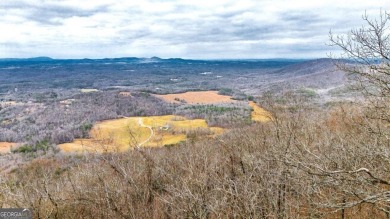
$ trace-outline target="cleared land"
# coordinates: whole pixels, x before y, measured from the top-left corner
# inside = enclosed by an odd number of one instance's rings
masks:
[[[119,92],[119,95],[127,97],[130,97],[131,95],[131,93],[129,92]]]
[[[17,145],[16,143],[6,142],[0,142],[0,154],[3,154],[11,152],[11,148],[16,146]]]
[[[96,89],[80,89],[81,92],[84,93],[97,92],[100,90]]]
[[[19,103],[15,101],[0,101],[0,106],[3,107],[13,106],[17,105],[21,105],[23,103]]]
[[[91,139],[77,139],[71,143],[67,143],[59,145],[62,151],[67,152],[101,152],[124,151],[132,148],[141,146],[158,147],[160,146],[176,144],[187,139],[190,133],[197,131],[203,133],[204,135],[211,136],[222,133],[224,129],[216,127],[208,127],[206,121],[202,119],[189,120],[183,117],[170,115],[164,116],[138,117],[133,117],[104,121],[100,122],[93,127],[90,133]]]
[[[219,95],[217,91],[200,91],[198,92],[189,92],[173,94],[159,95],[155,95],[155,96],[160,98],[166,101],[166,102],[175,103],[179,103],[198,104],[203,104],[220,103],[224,103],[235,102],[235,100],[232,100],[230,96],[223,95]]]
[[[260,107],[255,103],[252,101],[250,101],[249,104],[253,109],[252,114],[251,112],[251,117],[253,121],[260,122],[266,122],[271,120],[272,116],[269,112]]]

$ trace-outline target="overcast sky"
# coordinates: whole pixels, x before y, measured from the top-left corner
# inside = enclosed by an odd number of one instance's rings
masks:
[[[176,57],[201,59],[272,58],[312,58],[325,57],[333,49],[327,45],[329,30],[339,33],[344,33],[363,24],[361,16],[366,10],[368,14],[377,15],[381,9],[390,9],[390,0],[126,0],[0,0],[0,58],[9,57],[24,57],[47,56],[58,58],[82,58],[127,57],[131,56],[144,57],[158,56],[163,58]]]

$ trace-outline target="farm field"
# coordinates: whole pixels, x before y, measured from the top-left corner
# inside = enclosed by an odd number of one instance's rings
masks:
[[[236,101],[230,98],[232,97],[225,95],[221,95],[216,91],[201,91],[197,92],[189,92],[173,94],[157,95],[154,96],[161,98],[167,102],[174,103],[201,104],[222,103],[229,103],[234,102]]]
[[[252,114],[251,112],[251,117],[253,121],[260,122],[266,122],[270,121],[272,117],[271,113],[270,113],[257,105],[257,104],[252,101],[250,101],[249,104],[253,109]]]
[[[59,145],[60,149],[64,152],[102,152],[125,151],[131,148],[144,146],[155,147],[176,144],[187,139],[188,134],[192,132],[198,131],[208,136],[212,136],[223,133],[223,129],[216,127],[208,127],[206,121],[202,119],[189,120],[183,117],[170,115],[164,116],[138,117],[131,117],[119,119],[103,121],[96,124],[90,132],[91,139],[77,139],[71,143],[67,143]]]
[[[3,154],[11,152],[11,148],[17,145],[16,143],[6,142],[0,142],[0,154]]]

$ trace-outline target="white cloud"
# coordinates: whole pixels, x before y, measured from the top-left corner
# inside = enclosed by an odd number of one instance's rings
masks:
[[[0,57],[14,57],[47,56],[62,58],[137,56],[149,56],[199,58],[256,58],[279,57],[324,57],[332,48],[325,46],[330,28],[339,34],[352,28],[359,27],[362,23],[361,16],[366,10],[369,15],[377,16],[380,9],[389,8],[390,2],[382,0],[363,1],[341,0],[320,0],[316,1],[298,0],[291,1],[287,0],[223,0],[219,1],[201,0],[141,0],[137,1],[115,0],[1,0],[0,5],[0,27],[3,31],[0,35]]]

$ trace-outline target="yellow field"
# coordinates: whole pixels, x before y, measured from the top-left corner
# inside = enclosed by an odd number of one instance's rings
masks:
[[[194,131],[201,131],[207,135],[211,135],[222,134],[223,128],[209,127],[204,119],[188,120],[186,118],[172,115],[168,115],[166,116],[134,117],[103,121],[96,124],[92,129],[90,133],[92,139],[77,139],[73,142],[59,145],[62,151],[67,152],[78,152],[87,151],[91,152],[124,151],[139,146],[144,146],[155,147],[173,144],[176,144],[187,139],[187,133]]]
[[[0,142],[0,154],[8,153],[11,152],[11,148],[16,146],[17,145],[16,143],[4,142]]]
[[[257,105],[252,101],[250,101],[249,104],[253,109],[251,116],[253,121],[261,122],[265,122],[270,121],[272,117],[271,113],[270,113]]]

